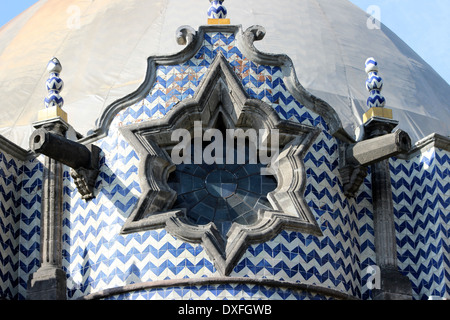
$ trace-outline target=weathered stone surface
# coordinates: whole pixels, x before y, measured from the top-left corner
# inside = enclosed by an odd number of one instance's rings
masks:
[[[66,273],[60,268],[49,267],[47,268],[41,268],[35,273],[30,276],[28,283],[28,293],[27,300],[66,300]]]

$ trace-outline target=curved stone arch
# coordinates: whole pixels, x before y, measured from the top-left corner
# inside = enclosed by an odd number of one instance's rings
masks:
[[[156,73],[158,66],[168,66],[181,64],[193,58],[200,49],[203,43],[204,37],[207,32],[232,32],[236,34],[241,27],[235,26],[223,25],[225,26],[201,26],[197,32],[191,26],[182,26],[176,32],[176,40],[178,44],[187,46],[176,54],[164,56],[150,56],[147,60],[147,67],[144,80],[140,86],[135,91],[124,97],[115,101],[104,109],[96,121],[96,126],[88,136],[79,140],[80,143],[89,144],[106,136],[110,126],[116,115],[121,111],[135,104],[144,99],[156,82]]]
[[[254,45],[254,41],[259,41],[263,39],[265,35],[265,29],[260,26],[254,26],[250,27],[243,33],[241,25],[215,25],[213,26],[200,26],[197,32],[191,26],[182,26],[176,32],[176,38],[179,45],[187,45],[183,50],[173,55],[165,56],[152,56],[147,59],[147,68],[144,81],[134,92],[114,102],[106,107],[102,112],[96,122],[96,126],[90,135],[79,140],[80,143],[89,144],[94,142],[106,136],[110,126],[115,116],[121,111],[143,100],[154,85],[156,81],[156,71],[159,66],[167,66],[180,64],[192,59],[200,49],[203,43],[205,34],[209,32],[229,32],[235,34],[237,38],[237,45],[244,55],[251,60],[263,65],[276,66],[280,67],[283,73],[286,86],[295,99],[305,105],[305,107],[313,111],[324,118],[330,129],[330,134],[335,136],[345,142],[355,142],[343,128],[339,117],[334,109],[324,101],[316,97],[310,93],[302,86],[298,80],[292,60],[287,56],[283,54],[270,54],[259,51]]]
[[[268,241],[285,228],[317,235],[322,235],[317,223],[303,197],[306,185],[306,176],[303,159],[307,151],[319,134],[319,129],[286,120],[282,120],[271,106],[261,101],[249,98],[238,78],[223,55],[219,54],[215,59],[193,98],[181,102],[162,119],[135,124],[120,128],[123,135],[137,151],[141,160],[139,174],[143,195],[133,212],[123,226],[122,233],[130,233],[159,228],[163,228],[179,239],[193,243],[201,243],[212,260],[217,270],[223,275],[229,275],[250,244]],[[192,130],[193,122],[198,121],[212,125],[220,112],[224,115],[228,124],[234,128],[273,129],[279,130],[281,151],[278,159],[280,164],[274,173],[278,183],[278,188],[267,196],[275,210],[268,211],[260,210],[256,222],[250,225],[242,225],[234,223],[224,239],[213,222],[206,225],[196,225],[188,221],[185,210],[171,210],[177,194],[167,185],[168,175],[175,169],[167,152],[177,143],[171,140],[171,133],[177,129]]]

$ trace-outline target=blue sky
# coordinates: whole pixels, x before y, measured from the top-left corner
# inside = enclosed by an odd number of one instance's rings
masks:
[[[380,8],[381,22],[393,31],[414,50],[427,62],[450,84],[450,61],[447,56],[450,51],[450,0],[431,0],[427,1],[417,0],[350,0],[365,11],[372,5],[376,5]]]
[[[417,0],[350,0],[365,11],[372,5],[380,7],[381,21],[401,38],[409,45],[442,76],[450,84],[450,60],[447,55],[450,50],[450,0],[431,0],[427,1]],[[30,6],[38,1],[36,0],[19,0],[11,1],[1,0],[0,11],[0,27]]]
[[[1,0],[0,9],[0,26],[2,26],[19,14],[35,3],[39,1],[35,0],[15,0],[13,1]]]

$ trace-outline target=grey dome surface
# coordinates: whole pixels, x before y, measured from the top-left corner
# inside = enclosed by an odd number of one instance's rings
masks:
[[[102,110],[115,101],[135,91],[144,80],[148,56],[173,54],[183,49],[175,41],[175,32],[182,24],[195,28],[207,24],[208,0],[42,0],[0,29],[0,134],[28,150],[28,139],[33,129],[31,124],[36,121],[38,111],[44,108],[43,100],[47,94],[45,83],[48,75],[46,68],[48,61],[55,56],[60,60],[63,67],[61,77],[66,84],[61,94],[65,101],[64,109],[69,115],[69,123],[84,136],[95,127],[95,122]],[[362,124],[362,115],[367,111],[366,102],[368,95],[365,85],[367,76],[364,70],[364,62],[369,57],[376,57],[380,66],[380,75],[384,81],[383,95],[387,98],[386,107],[394,110],[394,118],[400,121],[399,127],[409,133],[414,142],[434,133],[450,136],[450,86],[426,62],[385,26],[380,29],[368,29],[366,12],[346,0],[280,0],[276,2],[265,0],[228,0],[224,2],[232,24],[241,25],[245,29],[253,25],[262,25],[266,30],[266,38],[254,44],[263,52],[288,55],[292,59],[299,81],[308,91],[329,103],[337,112],[346,131],[353,137],[355,129]]]

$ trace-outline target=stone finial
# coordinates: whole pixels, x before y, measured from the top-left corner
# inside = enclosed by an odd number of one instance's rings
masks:
[[[370,108],[375,108],[384,107],[386,103],[386,99],[381,93],[383,86],[383,82],[382,78],[378,74],[378,65],[377,61],[373,58],[367,58],[365,65],[365,71],[368,75],[368,78],[366,82],[366,87],[370,94],[369,98],[367,100],[367,106]]]
[[[48,91],[48,95],[45,99],[45,108],[57,107],[62,108],[64,101],[62,97],[60,96],[60,92],[63,90],[64,84],[63,80],[59,77],[62,70],[62,67],[60,62],[57,58],[53,58],[47,65],[47,70],[49,73],[49,77],[46,82],[46,86]]]
[[[224,0],[210,0],[211,5],[208,10],[208,18],[211,19],[226,19],[227,15],[227,10],[223,5]]]
[[[369,109],[363,116],[363,120],[364,126],[372,120],[376,118],[381,118],[393,120],[393,112],[390,108],[385,108],[386,103],[386,99],[381,93],[383,86],[383,82],[382,78],[378,74],[378,65],[377,61],[373,58],[367,58],[365,65],[365,71],[368,75],[368,79],[366,81],[366,87],[370,94],[367,100],[367,105]]]

